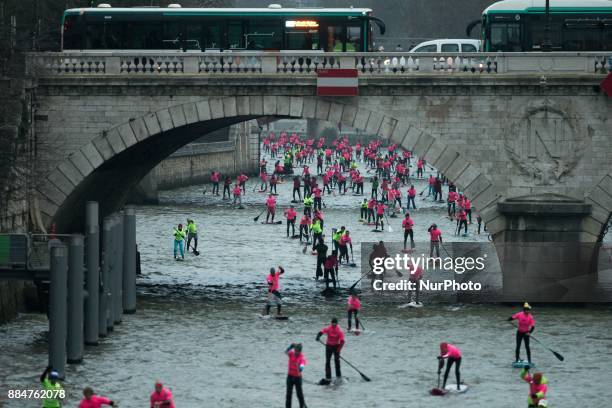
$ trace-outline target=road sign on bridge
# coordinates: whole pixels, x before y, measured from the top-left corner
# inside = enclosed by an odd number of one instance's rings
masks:
[[[358,96],[358,69],[323,69],[317,71],[317,96]]]

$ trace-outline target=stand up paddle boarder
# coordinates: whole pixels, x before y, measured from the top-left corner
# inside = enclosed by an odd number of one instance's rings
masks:
[[[326,349],[325,379],[321,380],[320,384],[325,385],[330,384],[332,376],[331,373],[331,358],[334,357],[335,373],[337,378],[341,378],[340,354],[341,350],[345,343],[345,337],[344,333],[338,324],[338,318],[333,318],[330,325],[322,329],[316,336],[316,341],[320,341],[321,336],[325,334],[327,336],[325,345]]]
[[[526,301],[523,306],[523,311],[513,314],[507,321],[518,320],[518,326],[516,334],[516,346],[515,353],[516,363],[520,363],[520,352],[521,342],[524,342],[527,355],[528,363],[531,364],[530,335],[535,329],[535,320],[531,312],[531,307]]]
[[[354,315],[355,323],[355,330],[359,330],[360,326],[359,321],[358,314],[361,308],[361,303],[359,297],[353,289],[350,293],[347,303],[348,332],[351,330],[352,322],[352,318]]]
[[[295,387],[300,408],[306,408],[302,387],[302,373],[307,362],[302,352],[302,343],[293,343],[286,349],[285,353],[288,357],[288,373],[286,383],[286,408],[291,408],[292,404],[292,396],[293,388]]]
[[[83,394],[84,398],[79,402],[79,408],[99,408],[103,405],[108,405],[114,407],[116,406],[115,402],[108,398],[96,395],[91,387],[85,387],[83,390]]]
[[[447,358],[445,373],[444,373],[442,389],[445,389],[449,373],[451,368],[453,364],[455,365],[456,385],[458,391],[460,391],[460,367],[462,358],[460,350],[455,346],[446,342],[442,342],[440,345],[440,354],[438,357],[439,361],[442,361]],[[442,365],[443,363],[439,364]]]
[[[275,212],[276,206],[276,198],[271,194],[269,194],[268,198],[266,201],[267,214],[266,215],[266,224],[270,223],[274,223]],[[271,220],[269,221],[270,216],[271,216]]]
[[[529,372],[529,367],[524,367],[520,373],[520,377],[529,384],[529,392],[527,401],[528,403],[528,408],[532,408],[547,407],[548,405],[546,398],[546,394],[548,390],[548,385],[547,387],[548,380],[541,372],[537,372],[532,376]]]
[[[184,261],[184,241],[186,236],[186,232],[183,228],[183,224],[178,224],[178,227],[174,229],[173,233],[174,237],[174,247],[173,252],[175,260],[178,260],[178,252],[180,252],[181,258]]]
[[[284,274],[284,269],[279,264],[277,272],[274,268],[270,268],[270,272],[267,278],[268,290],[268,297],[265,309],[264,315],[270,315],[270,310],[272,305],[276,305],[277,309],[277,316],[281,315],[282,300],[281,299],[282,297],[279,291],[280,289],[280,275]]]
[[[154,386],[154,390],[150,396],[150,408],[175,408],[172,394],[170,390],[164,387],[161,382],[157,381]]]

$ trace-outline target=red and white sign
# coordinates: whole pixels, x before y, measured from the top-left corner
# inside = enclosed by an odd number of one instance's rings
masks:
[[[358,96],[358,69],[323,69],[317,71],[317,96]]]
[[[612,73],[610,73],[600,84],[601,89],[609,96],[607,97],[612,97]]]

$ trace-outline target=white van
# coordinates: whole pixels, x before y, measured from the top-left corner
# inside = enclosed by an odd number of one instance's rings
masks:
[[[480,40],[472,39],[439,39],[422,42],[413,48],[408,52],[415,53],[443,53],[476,52],[480,50],[481,42]]]

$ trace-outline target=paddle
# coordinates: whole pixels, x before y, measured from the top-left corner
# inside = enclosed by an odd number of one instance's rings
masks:
[[[264,208],[256,217],[254,217],[253,221],[256,222],[257,222],[260,217],[267,209],[268,208]]]
[[[430,394],[436,396],[441,396],[446,394],[445,390],[441,389],[440,386],[440,377],[442,368],[444,364],[444,360],[440,359],[438,365],[438,370],[437,372],[438,376],[437,383],[437,387],[430,390]]]
[[[548,347],[536,338],[530,334],[529,337],[551,352],[559,361],[564,361],[564,356]],[[513,323],[513,321],[512,321],[510,322],[509,322],[512,326],[516,328],[516,327]]]
[[[193,249],[193,253],[197,256],[199,256],[200,253],[194,248]],[[188,247],[188,249],[191,249],[192,247],[191,243]]]
[[[419,197],[420,195],[421,197],[428,188],[427,186],[423,191],[419,193]]]
[[[351,251],[351,260],[352,262],[348,264],[351,267],[356,267],[356,263],[354,261],[353,251],[353,247],[352,246],[350,247]]]
[[[370,271],[369,271],[365,273],[350,287],[349,291],[353,290],[356,286],[365,276],[369,274]]]
[[[390,223],[386,214],[385,215],[385,219],[387,220],[387,224],[388,232],[392,233],[393,231],[392,226],[391,228]]]
[[[364,381],[369,382],[372,380],[368,377],[356,367],[340,355],[339,357],[348,365],[360,374]],[[325,345],[319,338],[318,342],[325,346]]]
[[[207,188],[205,188],[203,192],[203,194],[204,196],[207,192]]]

